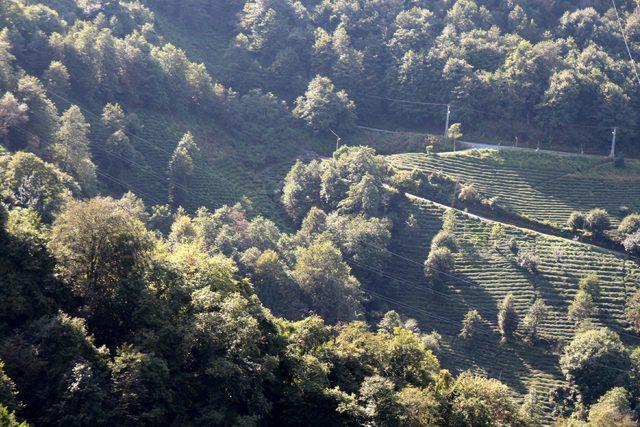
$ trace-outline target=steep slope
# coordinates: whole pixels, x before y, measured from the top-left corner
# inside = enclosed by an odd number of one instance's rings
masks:
[[[473,183],[485,198],[497,198],[498,204],[532,220],[562,227],[573,210],[585,211],[595,208],[604,208],[614,217],[614,223],[630,211],[640,210],[640,162],[628,159],[624,168],[615,168],[609,159],[593,156],[563,156],[526,152],[486,150],[472,150],[465,152],[430,156],[426,154],[412,153],[389,156],[390,161],[399,168],[409,170],[416,169],[427,173],[440,172],[462,182]]]
[[[637,344],[640,340],[626,332],[622,316],[625,298],[640,285],[640,268],[636,262],[615,254],[586,245],[509,226],[494,227],[492,223],[479,220],[460,212],[456,213],[453,230],[461,250],[455,255],[455,268],[441,288],[432,289],[425,283],[422,264],[428,253],[431,239],[442,227],[445,209],[424,199],[409,196],[403,208],[403,221],[394,234],[389,266],[382,272],[379,288],[380,300],[397,310],[418,319],[423,330],[435,329],[443,336],[443,365],[456,371],[473,370],[501,379],[523,395],[533,383],[544,396],[564,381],[558,365],[560,344],[569,340],[574,335],[574,326],[567,316],[567,309],[578,288],[578,280],[590,273],[597,273],[602,283],[602,294],[597,300],[599,311],[594,323],[608,326],[619,333],[625,341]],[[541,341],[535,345],[516,343],[501,346],[497,325],[497,306],[507,293],[513,293],[521,321],[535,297],[542,299],[551,310],[540,328]],[[484,329],[475,343],[468,343],[458,337],[464,315],[471,309],[478,310],[484,320]],[[531,253],[537,256],[539,273],[534,275],[521,268],[509,248],[511,240],[515,241],[521,253]]]

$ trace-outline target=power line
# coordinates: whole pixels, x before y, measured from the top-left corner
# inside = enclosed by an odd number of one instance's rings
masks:
[[[637,65],[635,60],[630,49],[627,36],[622,23],[615,0],[612,0],[612,4],[615,11],[616,16],[619,27],[622,34],[625,46],[628,54],[631,61],[633,70],[639,85],[640,85],[640,75],[637,69]]]
[[[361,96],[376,99],[385,100],[393,102],[408,104],[418,105],[431,106],[435,106],[446,107],[450,104],[445,103],[427,102],[416,101],[412,101],[400,99],[384,97],[380,96],[364,94],[353,94],[356,96]]]
[[[379,299],[396,304],[396,305],[419,312],[426,316],[436,320],[440,322],[458,326],[458,323],[446,318],[430,313],[425,310],[400,301],[367,289],[362,288],[363,292],[367,293]],[[95,171],[100,175],[114,182],[124,185],[122,181],[102,171]],[[449,352],[468,361],[477,362],[470,357],[459,353],[449,349]],[[485,330],[481,330],[477,333],[495,339],[496,332],[491,333]],[[385,248],[389,252],[415,264],[421,265],[421,264],[408,258],[404,257]],[[467,283],[476,284],[474,283],[449,274],[448,273],[439,271],[444,274]],[[411,284],[417,289],[416,285],[403,279],[395,278],[396,280]],[[386,274],[387,277],[394,278],[394,276],[389,275],[378,270],[368,269],[371,271]],[[21,130],[35,136],[30,131],[17,127]],[[602,365],[602,366],[626,372],[620,369]],[[192,196],[194,196],[187,188],[185,191]],[[450,296],[440,293],[442,295],[453,300]],[[366,266],[361,264],[355,263],[362,268]],[[120,157],[124,162],[129,160],[121,157]],[[379,247],[363,242],[363,243],[379,248]],[[268,237],[274,245],[276,243]],[[500,347],[496,352],[501,351]],[[423,286],[419,289],[425,289]],[[449,336],[455,337],[453,334]]]

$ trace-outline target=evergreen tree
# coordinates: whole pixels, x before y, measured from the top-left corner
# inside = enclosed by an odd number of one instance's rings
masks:
[[[188,188],[193,177],[195,157],[199,151],[192,134],[188,131],[182,138],[174,151],[169,163],[169,202],[174,206],[184,205],[187,201]]]
[[[60,122],[60,127],[56,135],[56,142],[52,149],[54,161],[60,166],[62,170],[68,173],[77,180],[85,194],[92,194],[96,189],[96,168],[91,159],[91,155],[89,149],[90,142],[89,137],[89,125],[86,121],[80,109],[74,105],[67,110],[62,116]]]
[[[465,316],[462,323],[462,328],[458,336],[465,340],[470,341],[477,337],[480,328],[482,323],[482,318],[477,310],[470,310]]]
[[[512,339],[514,334],[518,327],[519,319],[514,307],[513,295],[509,292],[498,306],[498,326],[503,340],[506,341]]]
[[[62,99],[58,99],[61,95],[66,97],[70,89],[70,76],[67,68],[61,61],[52,61],[43,76],[44,83],[47,90],[52,93],[59,105],[64,102]]]

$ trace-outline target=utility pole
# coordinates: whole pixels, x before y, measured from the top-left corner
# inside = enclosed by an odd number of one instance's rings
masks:
[[[339,135],[331,129],[329,129],[331,133],[335,136],[336,136],[336,151],[338,150],[341,139]]]
[[[451,104],[447,104],[447,108],[446,119],[444,137],[446,138],[448,137],[448,133],[451,110],[450,105]]]
[[[610,158],[614,158],[615,157],[616,145],[617,127],[614,127],[612,133],[612,141],[611,150],[609,156]]]

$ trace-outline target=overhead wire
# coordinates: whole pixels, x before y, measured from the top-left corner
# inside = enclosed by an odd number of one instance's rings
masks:
[[[632,54],[629,44],[626,32],[625,31],[622,22],[615,0],[611,0],[616,16],[617,21],[623,38],[626,49],[632,64],[632,68],[636,77],[636,79],[640,87],[640,74],[637,68],[637,64]]]
[[[380,294],[372,290],[363,288],[363,291],[377,298],[417,312],[443,323],[454,325],[458,324],[441,316],[436,315],[418,307],[413,306],[388,296]],[[387,277],[405,284],[410,284],[415,289],[420,288],[433,294],[438,295],[454,300],[453,297],[437,291],[423,287],[412,282],[393,276],[369,266],[358,263],[351,259],[349,261],[361,268],[367,269],[372,272],[382,274]],[[435,271],[460,282],[476,285],[476,283],[437,269]],[[97,171],[98,174],[111,181],[125,186],[128,184],[102,171]],[[420,263],[384,248],[388,252],[414,264],[423,265]],[[481,331],[477,331],[482,335],[493,338],[495,338],[495,332]],[[451,350],[449,352],[470,361],[475,361],[474,359]],[[119,156],[113,153],[109,153],[123,161],[136,165],[132,160]],[[158,179],[159,175],[150,172],[144,168],[142,172],[149,173]],[[188,188],[184,189],[191,197],[195,196]],[[23,128],[17,127],[21,130],[35,136],[34,134]],[[219,177],[223,180],[233,185],[232,182],[223,177]],[[153,143],[140,137],[138,137],[151,145]],[[368,245],[377,247],[366,242],[362,242]],[[636,337],[629,334],[624,334],[631,336],[636,339]],[[497,351],[501,351],[501,347]]]

